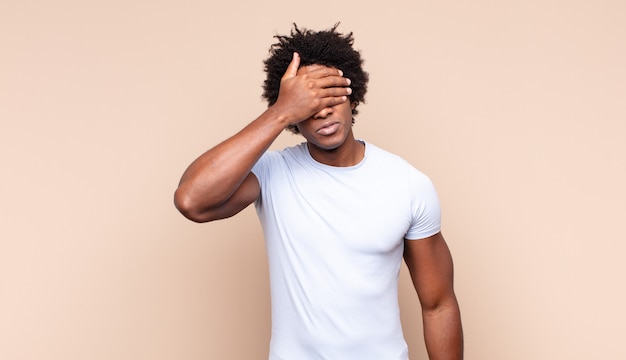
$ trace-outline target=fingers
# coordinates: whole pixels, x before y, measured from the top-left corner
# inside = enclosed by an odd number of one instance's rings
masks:
[[[345,88],[350,89],[351,80],[347,78],[340,76],[327,76],[316,80],[317,85],[321,88]]]
[[[299,55],[296,51],[295,53],[294,51],[292,59],[286,70],[285,74],[283,75],[283,79],[293,78],[297,75],[298,67],[299,69],[300,59]]]
[[[351,93],[352,92],[350,88],[336,88],[332,90],[332,94],[324,98],[326,107],[332,107],[348,100]]]
[[[343,72],[338,69],[316,64],[305,66],[300,69],[300,61],[301,63],[300,55],[294,51],[292,59],[287,68],[281,80],[290,79],[302,74],[307,80],[321,81],[317,84],[309,83],[309,87],[315,87],[315,86],[323,88],[337,86],[350,86],[350,80],[343,77]]]
[[[334,77],[343,78],[343,73],[341,70],[321,65],[310,65],[302,72],[307,74],[310,79],[320,79],[330,77]]]
[[[333,107],[349,100],[348,96],[338,96],[334,97],[330,97],[323,99],[322,103],[324,107],[319,111],[312,116],[314,118],[326,118],[329,114],[333,112]]]
[[[343,73],[339,70],[325,67],[325,68],[314,71],[307,74],[314,78],[322,76],[316,79],[311,79],[310,85],[310,89],[316,89],[315,94],[318,101],[318,114],[321,112],[328,111],[336,105],[349,101],[349,97],[352,93],[352,89],[349,87],[351,83],[350,79],[342,77]]]
[[[304,120],[323,110],[329,111],[336,105],[349,101],[349,96],[353,93],[350,87],[351,81],[343,76],[343,72],[338,69],[316,64],[300,67],[301,60],[299,54],[294,52],[293,56],[282,78],[278,98],[273,106],[288,115],[294,124]]]
[[[352,94],[352,89],[348,87],[342,86],[343,87],[336,86],[332,86],[334,87],[328,87],[320,90],[319,93],[320,98],[329,98],[346,97]]]
[[[319,94],[320,96],[317,109],[316,117],[321,116],[325,117],[329,113],[333,111],[332,108],[337,105],[349,101],[349,97],[352,92],[352,89],[345,87],[335,87],[331,88],[325,89]]]
[[[353,92],[349,87],[351,83],[350,79],[343,77],[343,72],[339,69],[318,65],[312,65],[307,67],[303,75],[306,75],[308,82],[308,87],[311,89],[320,89],[319,94],[323,97],[335,97],[340,96],[349,95]]]

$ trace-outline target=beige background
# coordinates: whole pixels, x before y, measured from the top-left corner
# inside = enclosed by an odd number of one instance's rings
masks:
[[[200,225],[188,222],[173,209],[172,195],[182,171],[197,155],[245,125],[266,107],[261,101],[262,63],[275,34],[289,31],[291,22],[317,29],[342,21],[342,31],[353,31],[371,76],[370,91],[356,123],[357,136],[401,155],[428,174],[437,185],[443,205],[444,231],[456,260],[456,289],[462,306],[467,359],[626,359],[623,337],[626,332],[625,250],[626,182],[626,4],[623,0],[435,1],[332,2],[252,1],[1,1],[0,6],[0,200],[0,359],[265,359],[270,325],[267,268],[259,224],[251,207],[233,219]],[[417,301],[403,268],[400,298],[412,359],[425,359]],[[285,133],[275,147],[298,143],[301,138]]]

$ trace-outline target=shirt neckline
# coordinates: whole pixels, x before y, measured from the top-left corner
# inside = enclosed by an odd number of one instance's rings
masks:
[[[367,160],[370,148],[370,144],[363,140],[356,139],[365,146],[364,156],[357,164],[350,166],[334,166],[321,163],[314,159],[309,152],[307,142],[304,142],[300,144],[301,149],[305,154],[307,161],[315,167],[326,171],[335,172],[347,172],[354,171],[358,169],[363,166]]]

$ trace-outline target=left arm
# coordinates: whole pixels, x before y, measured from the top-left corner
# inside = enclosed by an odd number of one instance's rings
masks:
[[[440,232],[423,240],[404,240],[404,258],[420,301],[422,309],[425,341],[430,360],[463,360],[463,336],[459,308],[453,287],[453,263],[449,248]]]

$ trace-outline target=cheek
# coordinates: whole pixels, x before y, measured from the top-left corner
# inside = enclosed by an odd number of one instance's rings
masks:
[[[352,113],[353,107],[349,104],[345,104],[345,105],[341,107],[340,111],[341,111],[344,117],[352,117]]]
[[[308,130],[310,127],[310,120],[306,120],[297,124],[296,126],[300,132],[302,134],[310,132]]]

